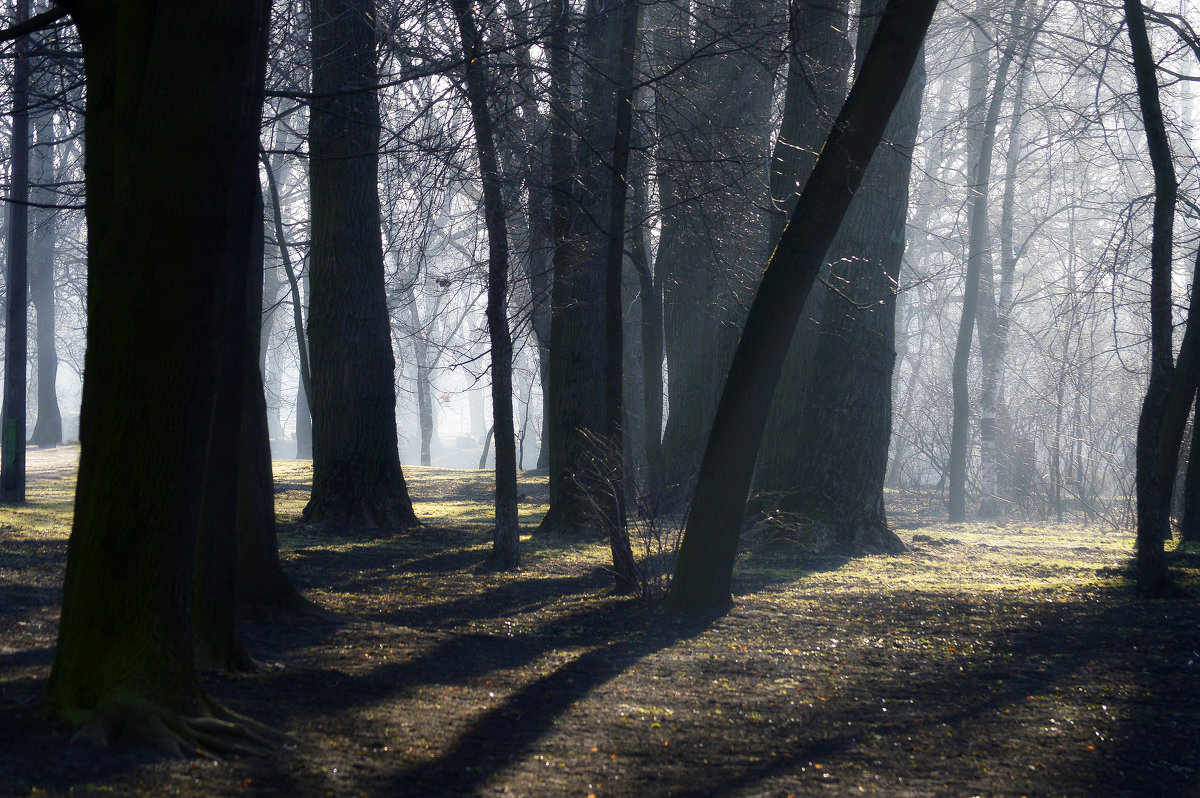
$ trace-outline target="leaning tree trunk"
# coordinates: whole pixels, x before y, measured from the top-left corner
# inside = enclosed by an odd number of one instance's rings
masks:
[[[750,483],[769,406],[788,347],[806,299],[892,113],[905,88],[936,6],[936,0],[890,0],[854,85],[830,133],[754,297],[712,427],[667,603],[675,611],[708,612],[726,609],[731,602],[732,572]]]
[[[395,412],[394,362],[387,310],[377,180],[379,120],[373,3],[363,0],[314,0],[312,9],[313,93],[310,122],[311,288],[308,336],[311,362],[314,467],[312,495],[302,517],[307,520],[402,528],[418,525],[400,465]]]
[[[192,636],[193,584],[208,474],[237,472],[237,460],[213,461],[237,450],[224,439],[230,428],[214,424],[215,397],[225,394],[226,363],[240,358],[243,330],[228,310],[244,290],[251,238],[262,219],[255,214],[256,159],[265,65],[269,3],[211,2],[199,6],[169,2],[80,6],[86,13],[75,18],[83,44],[87,92],[88,345],[81,415],[81,454],[56,651],[47,700],[52,714],[93,742],[120,734],[178,754],[241,749],[250,737],[240,725],[213,723],[233,717],[208,699],[197,677]]]
[[[795,425],[772,435],[773,457],[760,485],[783,493],[772,502],[772,509],[788,513],[810,550],[849,553],[904,551],[904,545],[887,526],[883,496],[891,429],[891,379],[895,356],[895,291],[904,250],[909,178],[924,85],[924,67],[917,67],[884,132],[890,146],[875,155],[831,249],[831,264],[825,267],[829,286],[810,307],[816,310],[815,324],[806,325],[800,345],[809,351],[801,375],[803,389],[797,397],[777,391],[777,401],[791,406]],[[859,29],[859,53],[865,53],[875,26],[866,22]],[[863,7],[864,20],[876,19],[883,5]],[[781,438],[791,445],[780,447]]]

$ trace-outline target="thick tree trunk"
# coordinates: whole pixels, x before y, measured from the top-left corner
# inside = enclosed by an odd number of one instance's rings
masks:
[[[312,496],[302,515],[306,521],[346,523],[407,529],[418,524],[401,470],[396,429],[394,366],[385,289],[377,182],[379,123],[375,42],[374,5],[366,0],[315,0],[312,11],[313,93],[322,99],[312,102],[309,134],[311,199],[311,290],[308,334],[311,362],[314,470]]]
[[[206,696],[197,678],[192,635],[193,585],[208,473],[237,473],[236,459],[216,463],[215,456],[237,455],[227,427],[213,423],[217,397],[225,395],[228,360],[240,361],[242,340],[231,351],[221,346],[245,331],[227,315],[235,292],[243,295],[251,237],[262,221],[255,214],[256,157],[266,48],[268,3],[210,2],[203,6],[150,1],[142,4],[79,5],[75,19],[83,42],[87,88],[88,343],[81,423],[81,452],[74,520],[69,546],[58,640],[48,693],[50,711],[86,739],[101,742],[118,733],[178,753],[239,750],[249,738],[242,728],[212,724],[206,717],[231,718]]]
[[[891,379],[895,356],[895,291],[904,250],[911,157],[917,133],[924,82],[924,66],[920,59],[883,135],[889,146],[877,152],[837,234],[825,272],[830,289],[816,289],[821,295],[815,306],[818,316],[803,332],[812,340],[800,342],[809,350],[799,397],[777,392],[777,403],[791,404],[796,425],[772,434],[774,473],[768,472],[763,482],[784,494],[771,503],[789,519],[783,535],[799,535],[798,542],[813,551],[846,553],[901,552],[906,547],[888,527],[882,494],[891,432]],[[859,53],[866,53],[882,4],[866,3],[859,31]],[[825,453],[818,459],[811,452]]]
[[[237,567],[240,451],[242,442],[247,356],[253,356],[253,369],[257,371],[257,348],[261,314],[261,272],[263,260],[263,225],[255,224],[245,253],[246,267],[228,271],[224,305],[217,320],[215,332],[221,356],[217,374],[200,523],[192,624],[196,661],[200,669],[223,672],[253,671],[256,666],[238,635],[236,627],[236,579]],[[256,180],[251,189],[257,197],[254,218],[262,220],[261,194]]]
[[[551,12],[554,23],[549,50],[551,70],[551,214],[555,247],[551,321],[551,338],[545,410],[548,457],[550,508],[538,528],[539,533],[598,534],[602,527],[589,492],[594,463],[603,458],[596,447],[604,432],[604,287],[603,260],[596,249],[596,229],[587,223],[579,204],[585,202],[592,209],[599,200],[594,194],[602,164],[594,164],[581,174],[576,168],[573,137],[574,119],[571,103],[570,7],[560,0],[552,0]],[[601,20],[592,20],[591,47],[600,43]],[[594,92],[603,88],[593,80],[593,91],[586,100],[591,105],[601,100]],[[586,197],[578,197],[572,187],[577,183],[587,183]],[[602,112],[588,107],[586,119],[593,120]],[[584,129],[594,134],[594,127],[584,122]]]
[[[684,504],[691,493],[721,389],[759,273],[768,223],[765,162],[771,147],[771,110],[782,26],[779,4],[762,0],[742,2],[725,1],[698,5],[695,28],[707,55],[724,50],[722,57],[696,58],[681,68],[678,77],[660,91],[658,177],[662,194],[662,226],[655,272],[663,290],[663,310],[669,410],[662,443],[668,489],[677,503]],[[688,21],[675,19],[662,30],[662,37],[682,37],[660,48],[670,57],[687,59]]]
[[[902,95],[934,11],[937,0],[890,0],[854,85],[834,125],[755,294],[714,421],[667,602],[675,611],[706,612],[723,610],[730,605],[732,573],[749,488],[770,401],[803,305],[898,100]]]

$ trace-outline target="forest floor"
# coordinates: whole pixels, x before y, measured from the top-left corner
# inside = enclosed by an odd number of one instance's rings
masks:
[[[74,478],[73,449],[30,453],[31,502],[0,515],[0,795],[369,796],[421,795],[646,796],[669,795],[1200,795],[1200,605],[1194,600],[1134,601],[1128,582],[1132,535],[1079,524],[940,524],[937,507],[906,506],[894,496],[891,511],[910,553],[891,557],[805,559],[784,548],[748,550],[739,559],[734,610],[715,619],[678,618],[637,600],[610,595],[605,548],[590,541],[523,539],[524,565],[517,573],[499,574],[479,568],[488,548],[490,476],[486,472],[407,469],[423,528],[400,536],[304,527],[296,522],[311,472],[297,461],[276,462],[284,565],[308,597],[337,614],[336,622],[302,626],[248,626],[243,633],[261,671],[209,679],[209,691],[226,706],[285,731],[294,741],[268,757],[172,760],[123,744],[105,750],[69,744],[69,733],[49,724],[37,709],[52,658]],[[523,522],[532,526],[545,508],[545,479],[524,475]],[[1176,552],[1171,565],[1182,582],[1200,596],[1200,554]]]

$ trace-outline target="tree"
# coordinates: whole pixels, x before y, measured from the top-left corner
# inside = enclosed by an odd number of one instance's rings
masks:
[[[33,91],[32,126],[35,140],[30,152],[30,190],[31,238],[29,246],[29,289],[36,316],[37,400],[36,422],[28,442],[41,447],[54,447],[62,442],[62,419],[56,391],[58,363],[56,340],[55,279],[55,250],[57,210],[53,208],[56,198],[52,185],[56,180],[54,109],[52,105],[54,72],[50,69],[51,59],[43,56],[39,61]]]
[[[604,432],[604,258],[597,245],[597,229],[585,220],[590,215],[607,223],[607,207],[603,200],[604,162],[589,155],[586,170],[576,158],[576,147],[600,149],[605,138],[594,126],[614,117],[611,102],[604,102],[606,75],[593,76],[580,109],[572,104],[571,11],[569,3],[555,0],[550,8],[553,25],[548,46],[551,82],[549,103],[552,122],[550,166],[551,217],[554,246],[550,349],[547,370],[545,417],[550,506],[538,529],[538,533],[593,533],[600,528],[584,481],[598,455],[597,444]],[[586,54],[605,44],[602,34],[612,35],[612,13],[593,15]],[[587,136],[576,142],[576,125]]]
[[[611,8],[590,2],[583,35],[587,69],[582,76],[582,100],[576,116],[568,103],[571,85],[566,5],[552,7],[555,23],[550,46],[552,90],[551,194],[555,250],[547,408],[550,450],[549,461],[550,508],[539,529],[546,532],[603,531],[611,543],[617,589],[626,592],[636,588],[636,577],[620,510],[610,510],[611,502],[623,503],[623,489],[611,480],[611,469],[623,469],[618,441],[622,383],[619,306],[620,264],[624,238],[624,183],[627,163],[616,163],[607,157],[617,141],[619,122],[630,123],[618,108],[622,70],[632,72],[633,46],[626,47],[625,29],[631,18],[636,32],[636,12],[626,3]],[[573,153],[571,119],[575,117],[581,134]]]
[[[991,178],[991,166],[997,127],[1024,0],[1017,0],[1011,12],[1010,41],[999,62],[990,102],[986,104],[989,42],[981,27],[976,27],[976,54],[972,66],[971,111],[977,115],[970,141],[974,148],[968,198],[968,251],[961,316],[956,342],[953,375],[953,415],[949,470],[949,520],[957,523],[966,519],[966,471],[970,409],[968,386],[968,366],[980,296],[981,275],[986,271],[990,283],[992,270],[988,223],[988,196]],[[994,460],[994,405],[988,422],[984,424],[985,446]],[[991,515],[995,509],[985,503],[984,515]]]
[[[655,268],[663,293],[664,345],[667,363],[668,414],[662,437],[665,478],[673,504],[684,506],[691,493],[721,389],[758,276],[758,268],[769,251],[765,232],[769,223],[766,162],[771,145],[771,114],[782,32],[780,4],[775,2],[723,0],[696,5],[695,20],[689,19],[686,6],[665,6],[673,15],[659,29],[658,56],[668,77],[656,83],[657,173],[662,219]]]
[[[1159,598],[1169,594],[1171,586],[1166,569],[1163,540],[1169,534],[1168,498],[1171,486],[1162,484],[1160,432],[1174,370],[1172,338],[1171,271],[1174,214],[1177,195],[1177,180],[1161,108],[1155,64],[1146,30],[1144,11],[1140,0],[1125,0],[1124,6],[1139,100],[1154,177],[1154,200],[1151,250],[1150,319],[1150,374],[1138,421],[1136,488],[1137,495],[1136,592],[1144,598]]]
[[[767,413],[792,334],[821,265],[908,80],[936,6],[936,0],[889,0],[860,72],[834,124],[793,213],[766,268],[752,304],[714,418],[667,603],[674,611],[707,612],[722,610],[730,605],[732,572],[748,492]]]
[[[492,115],[488,106],[488,84],[481,52],[481,41],[469,0],[450,0],[461,36],[466,86],[473,122],[484,201],[484,214],[489,244],[486,318],[491,344],[491,360],[493,427],[496,443],[495,490],[495,517],[496,525],[491,563],[505,570],[516,568],[519,563],[519,533],[517,499],[516,454],[512,399],[512,366],[513,350],[507,312],[509,255],[506,208],[502,193],[501,177],[493,131]]]
[[[373,1],[365,0],[317,0],[312,7],[312,95],[309,133],[311,204],[311,289],[308,333],[311,363],[314,471],[312,496],[302,515],[306,521],[333,521],[402,528],[418,525],[400,465],[396,430],[394,368],[385,291],[378,191],[379,114]]]
[[[244,300],[252,237],[262,218],[256,214],[257,157],[269,3],[213,2],[201,6],[151,1],[114,3],[65,2],[81,34],[87,87],[86,172],[89,271],[87,376],[83,398],[79,475],[57,643],[47,698],[51,713],[86,739],[101,742],[123,734],[172,752],[245,750],[254,741],[248,725],[212,701],[198,681],[193,640],[193,584],[206,495],[205,474],[238,470],[229,441],[230,428],[212,421],[230,360],[241,362],[242,319],[231,314]]]
[[[3,402],[0,411],[0,503],[23,503],[25,499],[26,398],[27,378],[28,247],[29,149],[29,90],[30,78],[27,37],[17,39],[17,49],[13,75],[12,165],[10,177],[9,223]],[[16,23],[28,22],[30,15],[30,0],[18,0]]]
[[[777,419],[786,412],[789,423],[772,425],[756,477],[756,489],[774,491],[770,507],[802,527],[807,544],[815,550],[848,553],[904,551],[904,545],[887,525],[882,492],[891,433],[892,373],[894,361],[896,290],[904,248],[910,171],[925,80],[921,57],[883,135],[889,145],[876,152],[830,251],[833,256],[823,270],[823,283],[810,296],[806,314],[813,314],[801,327],[789,358],[791,390],[777,389],[773,410]],[[868,47],[883,4],[863,3],[857,50],[862,57]]]

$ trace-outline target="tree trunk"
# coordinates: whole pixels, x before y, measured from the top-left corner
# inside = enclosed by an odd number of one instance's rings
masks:
[[[817,312],[815,322],[804,327],[800,345],[809,352],[800,375],[802,386],[798,396],[776,392],[777,402],[789,405],[795,425],[774,431],[771,464],[760,485],[784,493],[771,504],[791,516],[785,534],[799,531],[802,545],[815,552],[855,553],[904,551],[903,543],[887,526],[882,492],[891,432],[891,379],[895,356],[895,291],[904,250],[911,154],[915,143],[924,84],[924,65],[919,58],[908,86],[891,117],[884,135],[891,146],[877,152],[831,248],[830,264],[824,267],[830,289],[817,289],[819,300],[808,305]],[[859,31],[858,53],[866,53],[882,4],[866,3]],[[826,454],[820,458],[810,456],[815,450]]]
[[[550,507],[538,528],[538,533],[571,534],[596,534],[602,529],[587,484],[598,458],[597,442],[602,439],[604,428],[604,306],[603,261],[595,247],[597,231],[585,222],[585,213],[578,206],[586,201],[594,209],[601,199],[594,194],[603,164],[592,164],[588,170],[577,170],[573,150],[574,115],[571,106],[570,7],[561,0],[552,0],[551,14],[554,21],[549,48],[551,80],[551,167],[552,225],[555,245],[551,322],[551,339],[545,407],[548,456]],[[605,112],[591,107],[602,100],[594,93],[588,95],[587,119],[595,121]],[[590,44],[592,50],[601,43],[602,20],[593,19]],[[585,197],[577,197],[572,187],[577,183],[586,184]],[[594,134],[596,129],[584,121],[582,129]],[[593,80],[593,92],[604,88]],[[589,146],[599,147],[599,141],[588,141]],[[604,105],[611,112],[611,102]]]
[[[44,108],[37,111],[33,123],[37,144],[31,149],[30,188],[32,227],[29,254],[29,291],[36,315],[37,383],[37,407],[36,422],[29,443],[44,448],[54,447],[62,443],[62,419],[57,397],[57,381],[58,359],[56,343],[55,271],[56,210],[45,207],[55,204],[56,196],[51,185],[55,180],[54,155],[54,114]],[[42,94],[47,94],[50,87],[42,85]]]
[[[3,401],[0,407],[0,504],[24,503],[25,497],[28,285],[29,101],[30,76],[27,38],[23,37],[17,41],[13,74],[12,97],[12,121],[8,256]],[[16,18],[17,23],[27,20],[30,14],[30,0],[18,0]]]
[[[970,101],[973,113],[981,113],[986,104],[986,114],[976,123],[978,132],[969,138],[974,150],[968,195],[968,257],[963,289],[963,304],[956,342],[952,375],[953,407],[950,456],[949,491],[949,521],[956,522],[966,521],[966,486],[970,415],[968,373],[971,345],[980,298],[981,275],[986,269],[991,284],[992,263],[989,242],[988,198],[994,142],[1014,44],[1024,0],[1017,0],[1011,12],[1009,46],[1001,56],[989,104],[987,100],[988,53],[992,44],[980,25],[975,28],[976,55],[972,65]],[[987,436],[984,447],[994,449],[994,409],[981,434]]]
[[[663,214],[655,272],[662,287],[669,410],[662,442],[667,484],[674,503],[684,505],[691,493],[721,389],[759,273],[768,223],[765,166],[771,143],[771,111],[782,26],[777,2],[725,0],[697,6],[699,44],[707,53],[722,52],[720,57],[695,58],[680,68],[679,76],[660,90],[658,174]],[[687,19],[674,21],[662,31],[662,37],[681,37],[680,42],[666,45],[667,52],[683,50],[689,36]],[[686,50],[672,57],[688,59]]]
[[[731,602],[731,580],[746,500],[769,405],[804,303],[893,110],[902,95],[934,11],[937,0],[890,0],[854,85],[832,129],[755,294],[712,427],[667,603],[674,611],[705,612],[724,610]]]
[[[1137,535],[1136,542],[1136,589],[1139,597],[1158,598],[1171,594],[1173,587],[1166,570],[1163,540],[1169,533],[1168,500],[1171,486],[1162,484],[1160,433],[1173,375],[1171,275],[1174,212],[1177,193],[1177,182],[1159,100],[1156,69],[1145,26],[1144,13],[1140,0],[1125,0],[1124,4],[1138,93],[1155,183],[1151,254],[1150,313],[1151,331],[1149,380],[1139,419],[1136,450]]]
[[[259,351],[262,337],[263,276],[266,272],[260,250],[247,274],[245,318],[247,332],[241,366],[241,427],[238,434],[238,462],[236,500],[236,529],[235,607],[239,614],[260,621],[300,621],[326,617],[323,611],[299,594],[284,573],[278,554],[274,490],[266,396],[264,391]]]
[[[312,496],[302,515],[306,521],[346,523],[378,527],[406,528],[418,525],[400,466],[395,415],[394,363],[386,302],[377,181],[379,122],[375,44],[374,5],[366,0],[315,0],[312,10],[313,94],[310,123],[311,287],[308,336],[311,360],[314,471]]]
[[[1195,421],[1193,421],[1193,431],[1189,451],[1184,490],[1184,504],[1180,528],[1181,541],[1187,543],[1200,543],[1200,436],[1195,429]]]
[[[208,473],[237,472],[236,460],[215,461],[237,453],[228,443],[229,427],[214,424],[215,397],[227,394],[228,360],[241,361],[241,319],[227,316],[235,293],[243,294],[251,237],[262,221],[255,214],[256,161],[265,62],[268,3],[210,2],[203,6],[149,1],[142,4],[69,4],[82,38],[87,89],[88,348],[85,362],[78,485],[55,658],[47,696],[51,712],[85,739],[102,742],[117,733],[177,753],[243,751],[250,737],[242,726],[213,724],[208,717],[232,718],[206,696],[197,678],[192,635],[193,585]]]
[[[491,348],[491,363],[493,424],[496,452],[495,485],[495,533],[489,562],[495,567],[505,570],[515,569],[519,564],[519,530],[517,500],[516,449],[513,412],[512,366],[513,348],[507,313],[509,253],[506,211],[495,145],[492,116],[488,104],[488,88],[479,35],[469,0],[449,0],[457,19],[463,52],[466,88],[472,115],[484,202],[484,214],[489,244],[489,257],[486,316]]]
[[[616,79],[615,109],[610,180],[607,237],[605,249],[605,287],[604,291],[606,360],[605,365],[605,434],[613,502],[607,505],[611,511],[605,518],[617,593],[630,593],[639,590],[639,579],[626,526],[626,502],[629,476],[624,443],[624,347],[623,284],[628,170],[632,129],[633,101],[632,81],[635,64],[640,0],[624,0],[618,13],[612,12],[617,18],[617,37],[612,46],[611,70],[604,70]]]

